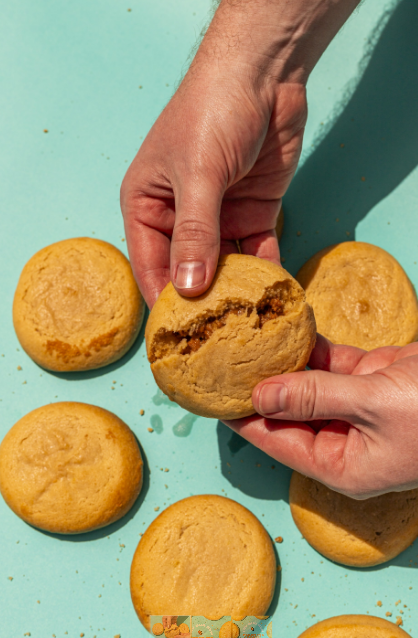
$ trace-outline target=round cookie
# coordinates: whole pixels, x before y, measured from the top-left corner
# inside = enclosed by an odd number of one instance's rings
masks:
[[[266,631],[268,638],[272,638],[272,620],[267,626]]]
[[[308,260],[295,277],[305,290],[307,300],[314,310],[318,332],[335,343],[354,346],[369,350],[383,346],[396,345],[406,345],[418,339],[418,305],[416,293],[405,272],[397,261],[386,251],[374,245],[354,241],[335,245],[322,250]]]
[[[226,616],[262,614],[268,610],[274,592],[276,576],[276,562],[272,543],[265,529],[251,512],[233,500],[215,495],[200,495],[183,499],[170,506],[159,515],[146,530],[139,543],[132,562],[130,586],[133,605],[142,624],[149,630],[151,615],[159,615],[170,609],[185,615],[201,615],[207,618],[219,618]]]
[[[334,491],[314,480],[293,471],[290,484],[289,497],[290,508],[295,523],[301,533],[311,546],[330,560],[349,566],[368,567],[389,561],[407,548],[418,537],[418,489],[386,494],[365,500],[355,500]]]
[[[74,238],[55,243],[40,250],[29,260],[23,269],[16,289],[13,306],[13,321],[17,336],[24,350],[39,365],[53,371],[75,371],[99,368],[120,359],[133,344],[139,332],[143,320],[145,305],[134,278],[129,262],[121,252],[109,243],[94,238]]]
[[[226,621],[221,627],[219,631],[219,638],[238,638],[240,634],[240,630],[238,626],[233,622],[231,621]]]
[[[180,634],[188,634],[190,631],[189,626],[185,623],[181,623],[179,626]]]
[[[166,286],[152,310],[146,328],[147,353],[156,382],[162,391],[185,409],[202,416],[223,419],[235,419],[253,414],[252,391],[259,381],[275,375],[305,369],[316,338],[316,326],[312,310],[305,300],[305,293],[297,282],[280,266],[252,256],[234,254],[221,257],[213,283],[206,293],[196,298],[186,298],[179,295],[171,283]]]
[[[344,615],[325,620],[316,624],[301,634],[298,638],[411,638],[408,634],[399,627],[393,623],[383,619],[366,615]]]
[[[29,413],[18,421],[7,433],[0,446],[0,490],[7,504],[18,516],[31,525],[50,532],[62,534],[74,534],[91,531],[110,524],[124,516],[133,505],[141,489],[143,476],[141,454],[133,433],[124,422],[107,410],[87,404],[71,402],[61,402],[44,406]]]
[[[157,636],[161,636],[163,634],[164,630],[162,623],[155,623],[152,628],[152,633]]]

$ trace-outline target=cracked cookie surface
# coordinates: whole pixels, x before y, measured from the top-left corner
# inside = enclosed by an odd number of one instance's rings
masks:
[[[259,520],[247,509],[231,499],[215,495],[199,495],[183,499],[166,508],[151,524],[142,536],[133,558],[130,583],[132,600],[140,621],[149,630],[151,616],[165,614],[167,610],[186,615],[201,615],[207,618],[220,618],[224,616],[234,616],[261,615],[266,613],[273,596],[276,578],[276,559],[270,538]]]
[[[393,623],[381,618],[374,617],[367,615],[344,615],[327,619],[316,624],[312,627],[301,634],[298,638],[412,638],[407,633]]]
[[[101,408],[87,404],[68,402],[61,402],[44,406],[29,413],[17,422],[6,435],[0,446],[0,490],[6,502],[16,514],[31,525],[54,533],[71,534],[91,531],[109,524],[124,516],[134,503],[142,487],[142,457],[133,433],[117,416]]]
[[[15,330],[22,347],[35,362],[48,369],[56,371],[74,371],[98,368],[120,359],[133,344],[139,332],[143,320],[145,304],[134,279],[129,262],[121,252],[109,243],[94,238],[74,238],[55,243],[40,250],[27,263],[23,269],[16,290],[13,307],[13,318]]]
[[[224,419],[240,418],[254,413],[251,397],[253,389],[258,382],[275,375],[304,369],[315,342],[316,327],[312,309],[306,302],[304,290],[282,267],[247,255],[229,255],[220,258],[214,281],[207,293],[196,298],[185,298],[179,295],[170,282],[164,289],[151,312],[146,329],[147,352],[154,378],[162,391],[187,410],[202,416]]]

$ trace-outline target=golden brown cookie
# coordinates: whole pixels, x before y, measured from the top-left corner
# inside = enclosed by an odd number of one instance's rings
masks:
[[[142,487],[142,458],[136,439],[128,426],[115,415],[101,408],[87,404],[71,402],[61,402],[44,406],[29,413],[18,421],[7,433],[0,446],[0,490],[6,502],[15,513],[29,524],[50,532],[64,534],[74,534],[91,531],[114,522],[124,516],[133,505]]]
[[[87,238],[74,238],[55,243],[40,250],[27,262],[21,274],[15,294],[13,308],[13,320],[17,336],[26,353],[37,363],[47,369],[58,371],[78,371],[102,367],[121,358],[133,344],[139,332],[143,319],[145,305],[134,278],[129,262],[123,254],[111,244],[97,239]]]
[[[152,633],[157,636],[159,636],[163,634],[164,630],[162,623],[155,623],[152,628]]]
[[[272,620],[267,626],[266,631],[268,638],[272,638]]]
[[[344,615],[325,620],[316,624],[312,627],[301,634],[298,638],[411,638],[408,634],[399,627],[393,623],[383,619],[366,615]]]
[[[238,626],[233,622],[231,621],[227,621],[220,627],[219,634],[219,638],[237,638],[240,634],[240,630]]]
[[[179,626],[180,634],[188,634],[190,631],[189,626],[185,623],[181,623]]]
[[[418,489],[387,494],[365,500],[355,500],[333,491],[319,482],[293,471],[290,485],[289,498],[291,512],[295,523],[306,540],[320,553],[335,562],[350,566],[365,567],[373,566],[390,560],[406,549],[418,537]]]
[[[164,635],[165,633],[166,638],[176,638],[174,637],[180,635],[180,629],[177,625],[176,622],[169,627],[164,630]]]
[[[170,282],[165,288],[151,311],[146,330],[147,353],[156,382],[162,391],[184,408],[201,416],[226,419],[233,419],[253,414],[252,391],[259,381],[275,375],[305,369],[316,338],[316,327],[312,310],[305,300],[305,294],[297,282],[281,267],[256,257],[235,254],[221,257],[214,281],[208,292],[196,298],[186,298],[179,295]]]
[[[405,272],[395,258],[379,247],[366,243],[353,241],[340,244],[322,250],[312,257],[299,271],[296,278],[305,290],[307,300],[314,310],[318,332],[335,343],[360,347],[367,350],[390,345],[405,345],[418,340],[418,305],[416,293]]]
[[[214,495],[200,495],[186,498],[175,503],[162,512],[148,528],[140,540],[133,559],[131,570],[131,594],[134,606],[140,620],[148,630],[150,625],[150,616],[162,614],[166,610],[172,610],[185,615],[202,615],[208,618],[266,613],[274,592],[276,573],[276,561],[271,541],[265,529],[254,515],[241,505],[231,499]]]

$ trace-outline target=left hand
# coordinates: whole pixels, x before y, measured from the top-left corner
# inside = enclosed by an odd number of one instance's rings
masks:
[[[311,370],[281,375],[266,380],[256,386],[253,393],[253,404],[259,414],[241,420],[225,422],[230,428],[278,461],[352,498],[363,499],[389,492],[418,488],[418,342],[404,347],[383,347],[369,352],[348,346],[334,345],[319,334],[309,362]]]

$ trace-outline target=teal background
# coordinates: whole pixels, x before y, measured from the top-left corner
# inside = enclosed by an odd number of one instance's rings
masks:
[[[38,368],[19,347],[10,318],[13,294],[22,267],[34,252],[53,241],[75,236],[97,236],[125,250],[119,203],[119,188],[123,175],[155,118],[169,99],[209,10],[210,0],[45,0],[12,2],[1,1],[0,38],[0,243],[0,371],[0,439],[24,413],[56,399],[92,402],[113,411],[129,424],[142,444],[147,462],[144,490],[135,508],[124,520],[102,531],[78,537],[56,537],[38,531],[23,523],[0,501],[0,637],[17,638],[30,631],[31,638],[68,637],[104,638],[146,636],[131,606],[129,591],[129,565],[141,534],[161,509],[182,497],[207,492],[231,496],[257,514],[273,538],[281,534],[284,543],[276,545],[282,568],[272,608],[274,637],[295,638],[315,621],[341,613],[397,614],[402,607],[405,630],[418,637],[418,547],[412,547],[385,566],[360,571],[335,565],[318,555],[300,536],[293,523],[287,502],[290,472],[236,436],[220,423],[189,415],[158,392],[147,363],[142,333],[134,349],[119,363],[91,374],[55,375]],[[418,3],[414,0],[365,0],[328,49],[308,82],[309,114],[302,162],[284,202],[286,216],[282,247],[286,266],[292,273],[318,249],[333,242],[356,238],[378,244],[391,252],[418,285],[418,98]]]

